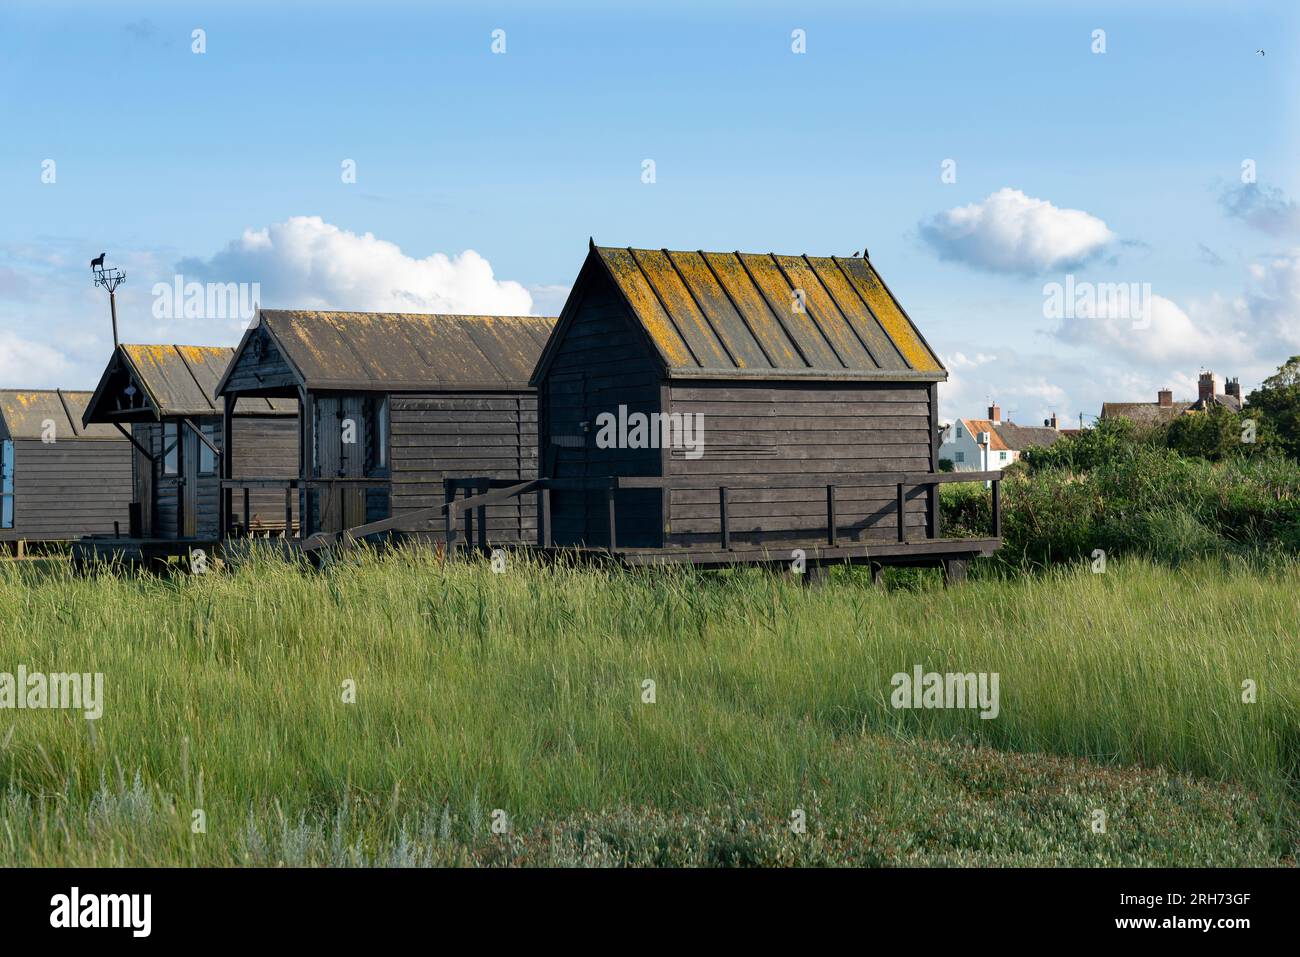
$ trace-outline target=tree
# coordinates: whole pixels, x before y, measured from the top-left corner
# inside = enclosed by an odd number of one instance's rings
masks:
[[[1300,458],[1300,356],[1293,356],[1246,398],[1247,408],[1243,418],[1255,418],[1263,420],[1259,425],[1262,432],[1265,425],[1276,446],[1292,458]]]
[[[1247,428],[1246,421],[1251,418],[1249,413],[1237,413],[1223,406],[1214,405],[1204,412],[1195,412],[1178,416],[1165,428],[1165,441],[1168,447],[1186,456],[1193,456],[1219,462],[1228,456],[1260,453],[1268,443],[1268,436],[1260,431],[1258,424],[1253,428]]]

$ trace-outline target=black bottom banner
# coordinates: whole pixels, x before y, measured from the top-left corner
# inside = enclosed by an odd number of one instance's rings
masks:
[[[133,944],[281,940],[298,944],[374,943],[377,935],[477,928],[498,943],[513,937],[523,943],[608,929],[620,934],[687,930],[696,938],[714,933],[731,940],[765,937],[784,923],[803,934],[850,932],[857,936],[901,928],[922,931],[926,941],[1043,939],[1074,940],[1138,938],[1185,942],[1195,937],[1225,945],[1260,932],[1276,935],[1295,924],[1296,870],[955,870],[789,871],[297,870],[49,870],[0,870],[0,899],[9,941],[52,936]]]

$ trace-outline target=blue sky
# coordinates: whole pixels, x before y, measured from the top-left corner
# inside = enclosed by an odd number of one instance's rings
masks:
[[[1020,420],[1097,413],[1100,400],[1150,399],[1163,384],[1189,395],[1202,366],[1252,385],[1300,347],[1300,166],[1297,161],[1295,16],[1287,3],[678,3],[282,3],[9,3],[0,22],[0,386],[92,387],[112,345],[105,307],[85,264],[103,249],[129,274],[118,298],[124,340],[234,343],[236,322],[155,317],[152,287],[179,274],[202,281],[259,282],[264,305],[391,309],[393,296],[420,309],[557,312],[592,235],[603,244],[842,254],[869,247],[873,261],[952,370],[943,414],[973,415],[992,396]],[[1147,329],[1108,314],[1067,321],[1044,316],[1044,286],[1071,274],[1080,282],[1148,283],[1156,301]],[[794,29],[806,31],[806,53],[791,52]],[[491,52],[494,29],[505,30],[506,53]],[[356,183],[342,182],[341,163],[356,161]],[[1254,160],[1257,182],[1241,183],[1243,161]],[[206,52],[192,52],[193,29],[205,30]],[[944,160],[956,160],[956,182],[941,181]],[[1095,29],[1105,30],[1105,53],[1092,53]],[[643,160],[655,161],[655,182],[642,182]],[[55,160],[55,182],[42,182],[44,160]]]

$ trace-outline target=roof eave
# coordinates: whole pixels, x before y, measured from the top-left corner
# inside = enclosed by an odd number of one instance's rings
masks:
[[[948,371],[900,370],[843,370],[830,372],[820,369],[782,369],[760,368],[740,370],[732,368],[703,368],[671,369],[667,373],[668,379],[803,380],[830,381],[875,381],[942,382],[948,379]]]

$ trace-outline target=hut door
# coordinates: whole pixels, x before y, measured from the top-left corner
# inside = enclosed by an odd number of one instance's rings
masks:
[[[321,396],[315,401],[317,420],[315,424],[318,444],[318,476],[323,479],[340,478],[364,478],[369,438],[364,396],[349,396]],[[359,487],[337,485],[319,487],[320,517],[320,530],[330,532],[356,527],[366,523],[365,489]]]
[[[198,496],[199,483],[198,478],[199,448],[200,441],[196,432],[185,423],[180,426],[184,437],[181,443],[181,479],[179,494],[181,511],[180,518],[180,537],[192,538],[197,536]]]

